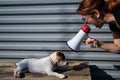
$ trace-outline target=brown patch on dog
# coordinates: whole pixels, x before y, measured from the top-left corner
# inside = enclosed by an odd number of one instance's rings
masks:
[[[58,62],[61,62],[65,60],[65,56],[63,52],[61,51],[57,51],[57,58]]]

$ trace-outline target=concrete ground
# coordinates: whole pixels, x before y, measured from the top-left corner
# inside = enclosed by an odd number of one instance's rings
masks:
[[[26,73],[24,78],[14,78],[13,74],[13,70],[14,70],[16,66],[15,67],[15,62],[0,62],[0,80],[91,80],[90,70],[87,64],[89,63],[85,62],[72,62],[68,65],[73,66],[74,66],[74,70],[73,70],[62,72],[61,73],[66,75],[68,77],[64,79],[57,78],[59,77],[44,75],[46,74],[31,73]]]

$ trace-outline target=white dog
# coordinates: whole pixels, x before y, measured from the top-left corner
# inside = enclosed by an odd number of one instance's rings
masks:
[[[19,78],[21,77],[21,73],[24,73],[28,71],[32,73],[43,73],[49,75],[55,76],[61,78],[65,78],[66,76],[62,74],[55,72],[54,71],[57,66],[57,64],[59,64],[63,66],[67,65],[67,62],[65,61],[65,57],[63,53],[64,52],[58,51],[56,52],[55,52],[49,56],[44,58],[38,59],[25,59],[21,60],[18,64],[17,62],[17,67],[14,71],[14,77]]]

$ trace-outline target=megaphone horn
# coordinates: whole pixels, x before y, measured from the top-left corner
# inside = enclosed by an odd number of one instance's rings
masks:
[[[89,26],[85,24],[86,25],[83,25],[79,31],[73,38],[68,41],[67,40],[67,44],[71,50],[76,52],[80,51],[80,45],[83,40],[89,38],[88,34],[90,31],[91,30]]]

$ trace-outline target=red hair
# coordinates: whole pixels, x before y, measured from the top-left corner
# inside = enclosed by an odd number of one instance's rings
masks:
[[[118,1],[119,0],[108,0],[108,10],[113,11],[114,11],[118,4],[119,4]]]
[[[104,0],[83,0],[80,4],[80,5],[77,11],[78,13],[83,15],[87,15],[91,14],[93,10],[98,9],[96,10],[107,12],[111,12],[115,11],[115,10],[119,3],[118,0],[108,0],[108,2],[107,2]]]

